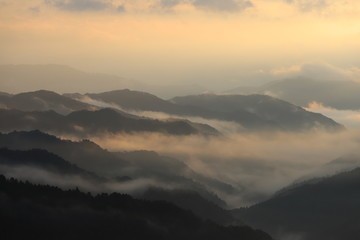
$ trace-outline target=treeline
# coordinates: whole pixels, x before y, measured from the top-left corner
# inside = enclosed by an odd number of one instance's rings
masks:
[[[28,182],[22,182],[15,179],[7,179],[0,174],[0,220],[1,224],[0,239],[7,239],[136,239],[235,239],[258,240],[271,240],[270,236],[260,230],[254,230],[249,227],[227,227],[216,224],[210,221],[204,221],[195,216],[192,212],[184,210],[172,204],[162,201],[151,201],[136,199],[128,195],[116,193],[93,195],[89,193],[84,193],[76,189],[65,191],[57,187],[33,184]]]

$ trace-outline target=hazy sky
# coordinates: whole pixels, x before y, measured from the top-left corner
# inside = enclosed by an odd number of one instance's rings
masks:
[[[207,84],[216,87],[236,85],[242,82],[246,84],[264,82],[279,74],[293,71],[304,64],[314,63],[332,67],[345,71],[359,70],[360,64],[360,1],[356,0],[25,0],[0,0],[0,64],[66,64],[86,71],[112,73],[123,77],[151,83],[162,83],[171,84],[175,82]]]

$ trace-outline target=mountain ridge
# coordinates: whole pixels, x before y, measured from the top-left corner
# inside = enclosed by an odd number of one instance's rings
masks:
[[[219,95],[211,94],[193,95],[181,97],[176,97],[168,101],[159,98],[151,94],[137,91],[127,90],[119,90],[95,94],[87,94],[85,95],[96,100],[112,104],[116,104],[123,109],[139,111],[154,111],[184,117],[198,117],[210,119],[235,122],[250,130],[278,130],[295,131],[308,130],[320,128],[331,131],[344,129],[343,126],[328,118],[320,114],[309,112],[302,108],[294,105],[282,100],[263,95]],[[267,110],[271,107],[272,111]]]
[[[360,215],[358,210],[360,207],[360,168],[359,168],[329,177],[325,177],[302,183],[283,190],[276,194],[268,200],[257,204],[248,208],[233,210],[232,213],[254,227],[259,227],[270,233],[276,238],[280,238],[286,235],[295,236],[305,240],[327,239],[329,240],[356,239],[360,237],[359,224]]]
[[[360,98],[358,93],[360,92],[360,83],[358,82],[347,80],[349,81],[322,81],[300,76],[300,77],[291,78],[270,82],[263,85],[250,87],[240,87],[226,91],[226,93],[251,94],[257,93],[260,94],[266,94],[280,98],[301,106],[306,107],[313,102],[317,102],[322,104],[327,107],[334,108],[340,110],[360,110]]]

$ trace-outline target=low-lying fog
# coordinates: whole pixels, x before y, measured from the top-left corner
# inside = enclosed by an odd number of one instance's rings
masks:
[[[124,134],[95,137],[92,140],[110,151],[130,151],[142,149],[155,151],[163,155],[174,157],[184,162],[193,170],[204,175],[223,181],[241,189],[243,194],[236,196],[226,196],[219,192],[220,197],[224,198],[232,206],[246,205],[267,197],[276,191],[299,179],[303,179],[331,174],[344,169],[357,166],[358,162],[351,161],[344,163],[328,164],[339,157],[360,154],[360,131],[347,130],[339,133],[314,132],[306,133],[236,133],[219,137],[185,136],[172,136],[160,134]]]
[[[238,189],[238,194],[229,194],[212,189],[231,206],[236,207],[252,204],[265,199],[282,188],[287,186],[295,181],[302,181],[314,177],[330,175],[340,171],[360,166],[360,137],[360,132],[358,128],[360,121],[351,117],[356,116],[356,112],[341,111],[327,108],[315,103],[306,109],[323,113],[330,117],[335,117],[340,123],[347,124],[343,119],[352,119],[352,124],[345,131],[332,133],[322,131],[300,132],[295,133],[285,132],[246,132],[238,123],[204,119],[197,117],[187,117],[188,120],[208,124],[219,130],[224,135],[220,136],[173,136],[155,133],[104,135],[91,138],[94,142],[111,151],[123,151],[146,150],[156,151],[160,154],[173,157],[185,163],[196,172],[230,184]],[[153,118],[164,119],[173,117],[184,118],[180,116],[172,116],[157,112],[133,112],[129,113]],[[104,107],[104,103],[98,102],[96,104]],[[338,161],[331,162],[340,157],[345,157]],[[110,106],[114,108],[122,109],[115,105]],[[85,99],[93,104],[94,100]],[[109,103],[105,106],[110,107]]]

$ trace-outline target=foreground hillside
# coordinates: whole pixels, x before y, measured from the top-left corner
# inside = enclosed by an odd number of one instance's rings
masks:
[[[280,192],[269,200],[251,207],[232,211],[235,216],[240,217],[247,223],[255,227],[261,228],[279,238],[287,236],[298,236],[294,239],[309,240],[315,240],[324,239],[329,240],[360,239],[360,167],[349,172],[345,172],[331,177],[320,179],[315,179],[297,186],[293,186]]]
[[[166,202],[138,200],[126,195],[114,193],[109,195],[105,194],[94,196],[75,190],[64,191],[56,187],[36,185],[25,183],[12,179],[8,180],[4,176],[0,176],[0,219],[2,223],[0,235],[1,239],[109,239],[113,238],[134,239],[227,239],[270,240],[270,236],[263,232],[246,227],[224,227],[209,221],[200,220],[191,213]]]

